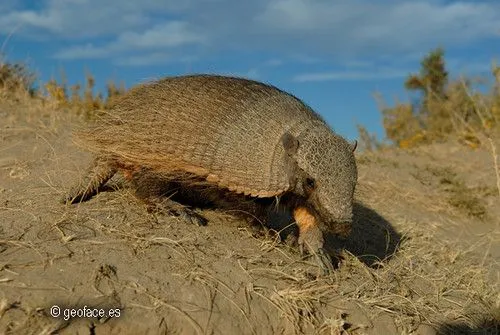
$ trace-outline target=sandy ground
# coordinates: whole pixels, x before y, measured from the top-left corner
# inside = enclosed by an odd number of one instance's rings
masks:
[[[414,151],[392,150],[359,156],[359,183],[353,235],[345,242],[329,235],[328,248],[343,250],[339,266],[331,276],[321,276],[313,261],[301,258],[296,248],[283,243],[273,231],[252,227],[229,214],[212,209],[203,214],[210,220],[206,227],[194,226],[176,218],[150,214],[118,177],[110,182],[109,188],[88,202],[66,206],[58,202],[70,184],[78,179],[91,157],[74,146],[71,141],[71,128],[81,120],[34,103],[0,103],[0,334],[365,334],[497,334],[500,326],[500,232],[499,228],[500,204],[491,155],[485,150],[470,150],[455,144],[434,145]],[[85,309],[86,314],[102,308],[105,317],[77,317]],[[52,306],[59,306],[60,317],[51,316]]]

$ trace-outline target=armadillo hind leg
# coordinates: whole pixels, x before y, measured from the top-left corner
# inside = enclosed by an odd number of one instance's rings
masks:
[[[305,249],[314,256],[318,264],[325,274],[331,273],[333,270],[332,260],[328,253],[324,250],[324,239],[323,234],[313,215],[304,207],[299,207],[294,210],[294,216],[296,223],[299,228],[299,237],[298,241],[301,254],[305,254]]]
[[[61,199],[61,203],[75,203],[85,201],[97,194],[99,190],[117,171],[117,167],[109,160],[102,157],[96,157],[88,168],[79,183],[70,188],[69,192]]]
[[[149,212],[169,215],[177,217],[188,222],[202,226],[207,225],[207,220],[202,216],[190,208],[172,199],[169,197],[181,191],[177,183],[171,181],[169,177],[161,175],[145,169],[140,169],[134,173],[131,179],[131,183],[135,189],[135,195],[140,199],[146,203]]]

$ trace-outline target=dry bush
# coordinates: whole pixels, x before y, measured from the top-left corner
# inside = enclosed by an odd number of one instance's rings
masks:
[[[383,124],[387,138],[401,148],[409,148],[419,144],[425,143],[427,139],[425,132],[418,117],[413,112],[413,108],[410,104],[398,103],[394,107],[390,108],[386,107],[382,108],[383,120]]]
[[[106,96],[101,92],[95,93],[95,80],[92,74],[87,73],[85,79],[85,85],[83,86],[77,83],[69,87],[64,72],[61,73],[59,81],[53,78],[41,85],[41,90],[35,86],[37,79],[35,74],[29,70],[25,64],[8,62],[0,56],[0,100],[17,102],[21,101],[34,101],[41,102],[50,109],[61,110],[68,110],[88,118],[92,118],[100,111],[111,108],[115,99],[126,91],[124,84],[117,86],[113,81],[109,81],[106,88]]]
[[[411,148],[421,145],[453,138],[472,148],[476,148],[500,131],[500,69],[494,65],[492,70],[494,81],[491,91],[487,94],[473,91],[477,84],[484,84],[486,80],[479,78],[469,78],[461,77],[452,81],[448,81],[448,74],[445,68],[442,49],[431,51],[421,62],[422,69],[419,75],[410,75],[404,84],[408,90],[418,91],[422,93],[418,103],[404,103],[398,102],[392,107],[386,105],[380,97],[377,97],[383,118],[383,124],[387,137],[392,143],[401,148]]]
[[[85,84],[83,87],[77,83],[68,88],[64,75],[63,74],[60,83],[54,79],[50,80],[45,86],[48,100],[52,101],[57,108],[64,108],[72,111],[79,115],[83,115],[86,119],[91,119],[102,110],[108,109],[112,106],[115,99],[126,91],[124,85],[117,86],[113,81],[109,81],[106,88],[107,94],[105,98],[102,92],[95,93],[95,79],[91,73],[87,73],[85,79]]]
[[[12,63],[6,62],[0,54],[0,100],[18,100],[24,97],[33,97],[36,93],[35,82],[36,76],[29,70],[25,64],[21,63]]]

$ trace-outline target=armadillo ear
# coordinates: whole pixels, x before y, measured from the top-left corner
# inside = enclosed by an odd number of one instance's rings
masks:
[[[351,146],[352,150],[353,153],[355,151],[357,147],[357,143],[358,143],[356,139],[352,144]]]
[[[299,142],[297,138],[288,132],[287,132],[282,136],[281,140],[283,144],[286,153],[290,155],[294,155],[297,151],[299,146]]]

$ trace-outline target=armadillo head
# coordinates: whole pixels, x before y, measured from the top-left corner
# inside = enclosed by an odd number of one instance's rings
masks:
[[[304,133],[296,137],[287,133],[283,138],[283,142],[294,171],[294,192],[304,198],[306,205],[319,221],[327,226],[333,232],[345,237],[350,234],[353,214],[353,200],[355,187],[357,180],[357,169],[354,154],[356,143],[351,144],[341,137],[335,134],[325,125]]]

